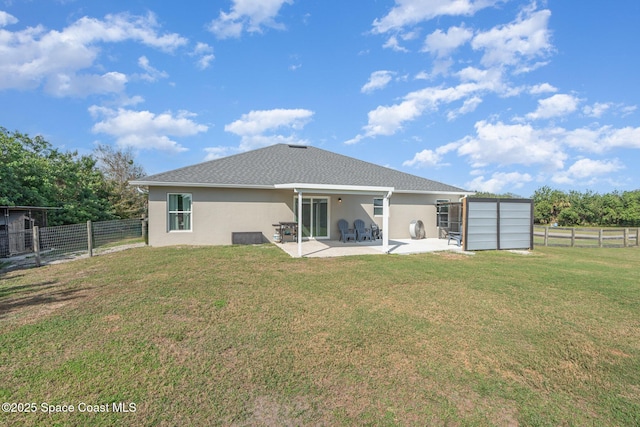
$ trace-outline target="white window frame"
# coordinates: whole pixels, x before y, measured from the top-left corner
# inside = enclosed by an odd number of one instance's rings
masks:
[[[373,216],[376,217],[383,217],[383,212],[384,206],[383,208],[384,202],[384,198],[382,197],[376,197],[374,198],[373,199]],[[376,205],[376,201],[379,201],[379,205]],[[389,201],[389,206],[390,204],[390,199]],[[380,213],[375,213],[378,212]]]
[[[193,197],[192,193],[167,193],[167,231],[171,233],[192,232],[193,228]],[[169,209],[171,205],[170,200],[171,196],[189,196],[190,200],[190,210],[186,211],[175,210],[173,211]],[[189,214],[189,229],[172,229],[171,214]]]
[[[308,198],[312,210],[313,208],[313,203],[314,199],[322,200],[326,200],[327,206],[327,235],[318,237],[319,236],[311,236],[311,239],[317,240],[330,239],[331,235],[331,197],[322,195],[317,195],[312,194],[308,195],[303,195],[303,201]],[[298,195],[295,195],[293,200],[294,212],[294,221],[298,221],[297,217],[298,213]],[[312,229],[315,228],[314,218],[311,218],[312,224]],[[303,239],[307,239],[309,237],[303,237]]]

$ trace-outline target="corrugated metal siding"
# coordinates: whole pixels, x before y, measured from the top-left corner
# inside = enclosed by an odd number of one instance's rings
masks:
[[[497,204],[494,202],[467,202],[468,213],[467,220],[466,246],[467,250],[485,250],[496,249],[498,243],[497,238],[498,234],[497,211]]]
[[[500,202],[500,249],[518,249],[529,248],[531,245],[531,227],[532,223],[531,212],[531,205],[527,203],[510,203],[507,201]]]
[[[533,231],[532,224],[532,201],[519,199],[515,200],[493,200],[468,198],[466,201],[464,245],[466,250],[524,249],[532,248],[532,235]]]

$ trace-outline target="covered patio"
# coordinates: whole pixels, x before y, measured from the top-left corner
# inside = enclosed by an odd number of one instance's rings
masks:
[[[447,239],[428,238],[426,239],[389,239],[387,248],[386,250],[381,240],[365,241],[359,242],[349,241],[346,243],[334,240],[304,240],[299,244],[295,242],[276,243],[277,246],[293,257],[333,257],[359,255],[392,254],[410,254],[443,251],[463,252],[462,247],[458,246],[454,242],[449,243]],[[298,253],[301,247],[302,253]]]

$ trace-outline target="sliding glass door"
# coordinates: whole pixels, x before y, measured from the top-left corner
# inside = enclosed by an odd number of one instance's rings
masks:
[[[329,219],[328,198],[324,197],[313,197],[307,198],[303,197],[302,202],[302,236],[305,238],[329,238]],[[294,202],[295,221],[298,222],[298,199],[296,196]]]

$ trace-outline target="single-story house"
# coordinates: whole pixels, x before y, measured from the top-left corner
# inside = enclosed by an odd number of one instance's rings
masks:
[[[388,247],[388,239],[411,238],[410,224],[415,220],[422,221],[428,238],[439,237],[437,203],[442,202],[455,202],[472,193],[459,188],[310,146],[279,144],[146,177],[129,183],[138,186],[147,186],[149,190],[149,245],[154,246],[179,245],[231,245],[233,233],[259,232],[263,242],[274,241],[274,224],[294,221],[302,232],[298,234],[299,247],[303,239],[340,239],[338,221],[345,218],[353,228],[353,220],[362,219],[368,226],[374,223],[381,227],[384,247]]]

